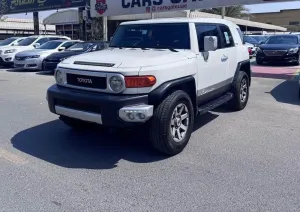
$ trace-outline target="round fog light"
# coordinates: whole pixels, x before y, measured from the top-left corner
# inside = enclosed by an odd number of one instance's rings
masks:
[[[128,113],[127,115],[130,120],[134,120],[135,118],[134,114],[132,113]]]
[[[139,118],[143,120],[146,118],[145,114],[141,113],[139,113]]]

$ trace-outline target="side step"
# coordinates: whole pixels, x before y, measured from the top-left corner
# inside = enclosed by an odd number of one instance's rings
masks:
[[[214,100],[206,104],[199,107],[198,110],[198,115],[202,115],[220,106],[229,101],[233,98],[233,93],[228,92],[228,93],[225,94],[217,99]]]

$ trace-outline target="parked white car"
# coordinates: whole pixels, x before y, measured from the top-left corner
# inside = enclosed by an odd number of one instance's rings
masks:
[[[25,39],[27,37],[10,37],[12,38],[8,38],[0,42],[0,50],[1,52],[1,48],[10,46],[14,46],[18,45],[21,41]]]
[[[53,53],[59,52],[64,50],[81,41],[69,40],[53,40],[55,41],[50,41],[44,44],[36,49],[32,50],[23,51],[17,54],[16,55],[14,61],[14,67],[19,68],[21,68],[29,70],[42,70],[43,68],[43,62],[45,58]]]
[[[223,19],[172,18],[168,19],[157,19],[123,23],[119,26],[110,43],[110,48],[97,52],[88,53],[68,58],[61,62],[55,72],[56,84],[49,88],[47,94],[48,105],[51,112],[59,115],[61,120],[67,125],[74,128],[90,127],[89,123],[96,123],[103,127],[132,127],[143,124],[149,132],[146,137],[150,139],[154,148],[165,154],[172,155],[180,153],[187,145],[194,130],[194,123],[196,115],[201,115],[223,104],[228,103],[228,107],[235,111],[243,110],[247,105],[251,80],[251,67],[247,48],[243,43],[243,37],[240,29],[236,24]]]
[[[19,43],[15,46],[11,46],[0,48],[0,65],[9,67],[13,65],[14,63],[15,55],[21,51],[30,50],[37,48],[49,41],[54,40],[62,39],[65,40],[70,40],[70,38],[65,36],[49,35],[43,35],[41,36],[31,36],[26,38]]]

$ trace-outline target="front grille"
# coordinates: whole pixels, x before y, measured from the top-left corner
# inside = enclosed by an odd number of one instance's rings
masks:
[[[282,56],[288,51],[286,50],[264,50],[264,54],[267,56]]]
[[[55,70],[57,67],[58,63],[44,61],[43,66],[44,69],[47,70]]]
[[[19,57],[21,56],[16,56],[15,59],[19,61],[26,60],[27,58],[27,56]]]
[[[83,103],[81,103],[73,101],[69,101],[61,99],[56,99],[55,101],[55,105],[60,106],[71,109],[87,112],[98,113],[96,114],[101,114],[101,107],[99,105],[95,105]]]
[[[108,67],[112,67],[116,64],[110,63],[103,63],[89,62],[79,61],[75,61],[74,64],[79,65],[93,66]]]
[[[69,85],[81,87],[97,89],[105,89],[107,88],[106,77],[101,77],[91,76],[81,75],[71,74],[67,73],[67,84]]]

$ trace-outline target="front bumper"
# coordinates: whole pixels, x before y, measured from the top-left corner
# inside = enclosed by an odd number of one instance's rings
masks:
[[[278,62],[280,63],[285,62],[289,63],[290,62],[297,62],[299,58],[299,54],[298,53],[292,54],[287,54],[287,53],[281,56],[267,56],[264,54],[260,52],[257,52],[257,53],[256,57],[260,60],[261,60],[265,62]]]
[[[50,71],[54,73],[57,67],[60,62],[57,62],[44,60],[43,65],[43,70],[46,71]]]
[[[152,117],[153,113],[153,106],[148,105],[148,95],[116,95],[84,91],[67,88],[55,85],[52,85],[47,92],[47,97],[49,108],[52,113],[95,123],[110,127],[128,127],[143,123],[144,123]],[[139,120],[135,119],[129,119],[140,115],[141,112],[145,116],[144,118]]]
[[[43,58],[31,58],[33,59],[19,60],[14,59],[14,67],[19,68],[21,68],[29,70],[42,70],[42,68]]]
[[[3,54],[5,55],[0,55],[0,65],[12,65],[14,64],[13,60],[14,62],[14,56],[16,55],[12,54]]]

